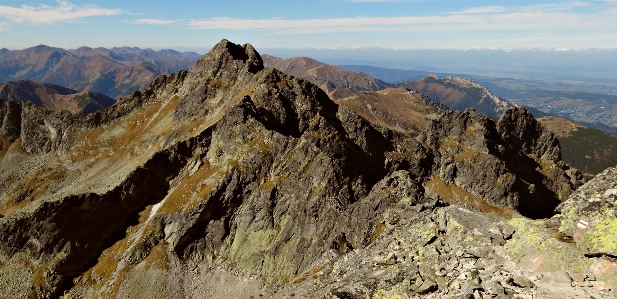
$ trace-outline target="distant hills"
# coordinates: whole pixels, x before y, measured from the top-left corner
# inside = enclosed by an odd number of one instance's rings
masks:
[[[532,77],[528,78],[520,76],[514,78],[498,76],[489,77],[485,76],[453,73],[446,73],[434,72],[440,78],[450,76],[471,79],[485,87],[500,98],[504,98],[515,104],[523,105],[537,117],[541,116],[545,113],[566,118],[581,124],[617,135],[617,82],[607,83],[605,78],[596,80],[576,81],[571,80],[557,81],[549,81]],[[391,84],[398,84],[409,81],[413,82],[418,81],[430,73],[426,71],[403,70],[360,65],[338,65],[343,68],[351,71],[362,72]]]
[[[392,130],[396,132],[404,133],[410,135],[416,135],[425,130],[430,120],[438,119],[441,114],[448,109],[446,106],[421,94],[401,88],[389,88],[375,92],[359,92],[354,96],[343,99],[334,100],[336,103],[350,108],[363,117],[371,122]]]
[[[431,74],[418,81],[409,81],[400,85],[424,94],[430,98],[437,100],[451,108],[457,110],[463,110],[467,108],[473,108],[477,111],[488,116],[495,117],[499,117],[505,110],[516,106],[504,99],[498,97],[473,80],[450,76],[440,79],[435,74]]]
[[[605,169],[608,166],[613,166],[617,165],[617,135],[611,134],[589,127],[578,124],[563,118],[552,116],[538,118],[538,121],[547,129],[555,134],[560,142],[562,150],[562,159],[577,168],[587,177],[591,177]]]
[[[262,58],[264,62],[264,66],[268,68],[275,68],[285,73],[308,80],[322,89],[332,98],[344,98],[352,95],[357,91],[375,91],[380,90],[393,85],[383,82],[382,80],[376,79],[363,73],[346,70],[342,68],[323,63],[313,59],[305,57],[298,57],[286,59],[279,58],[265,54]]]
[[[114,98],[127,95],[136,90],[143,89],[160,74],[169,74],[181,69],[189,69],[201,55],[191,52],[180,52],[172,50],[158,50],[124,47],[111,49],[82,47],[71,50],[40,45],[22,50],[10,51],[5,49],[0,52],[0,82],[5,82],[26,79],[61,85],[80,91],[89,91],[98,92]]]
[[[0,83],[0,99],[16,102],[31,102],[38,106],[57,111],[67,110],[73,113],[81,113],[88,114],[108,107],[114,104],[115,100],[105,95],[99,93],[87,91],[80,92],[62,86],[49,83],[42,83],[30,80],[21,80],[13,82]]]

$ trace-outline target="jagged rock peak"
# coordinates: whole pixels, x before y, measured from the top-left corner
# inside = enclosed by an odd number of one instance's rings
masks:
[[[540,123],[535,119],[529,111],[522,107],[517,107],[506,110],[499,119],[497,125],[497,131],[501,134],[503,139],[509,146],[521,149],[525,154],[534,154],[539,158],[551,161],[556,161],[561,160],[561,149],[558,141],[552,133],[544,129]]]
[[[558,142],[552,134],[544,130],[525,108],[512,108],[507,110],[497,124],[492,120],[470,109],[463,112],[457,111],[446,111],[439,120],[431,122],[424,133],[419,136],[418,140],[432,150],[434,176],[426,186],[429,193],[438,194],[449,202],[467,204],[479,202],[474,196],[496,207],[518,210],[522,214],[531,218],[544,218],[552,216],[554,208],[569,196],[574,189],[582,184],[582,175],[575,169],[571,168],[560,160],[560,148]],[[442,190],[443,184],[466,189],[472,194],[466,202],[454,197],[449,198],[449,193]],[[491,207],[485,207],[489,210],[496,210]]]
[[[432,73],[429,74],[424,77],[424,79],[430,78],[436,80],[438,80],[438,78],[436,74]]]
[[[223,39],[206,54],[200,58],[196,64],[191,68],[191,72],[200,72],[198,73],[208,72],[213,76],[217,74],[220,69],[225,68],[229,70],[244,70],[251,73],[256,73],[264,68],[262,58],[252,45],[246,44],[242,46],[232,43],[225,39]],[[208,75],[207,73],[203,75]]]

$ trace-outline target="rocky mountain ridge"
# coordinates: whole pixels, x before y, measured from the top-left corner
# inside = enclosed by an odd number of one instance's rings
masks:
[[[399,85],[416,91],[422,93],[431,98],[439,101],[451,108],[457,110],[463,110],[467,108],[473,108],[481,113],[491,117],[498,117],[506,110],[517,106],[504,99],[502,99],[492,93],[487,89],[473,80],[465,78],[451,76],[447,76],[440,80],[435,74],[430,74],[420,80],[413,82],[406,82]]]
[[[310,282],[318,286],[323,298],[379,298],[397,296],[489,294],[508,296],[535,292],[527,279],[508,280],[511,270],[492,276],[469,275],[472,286],[457,277],[438,274],[441,264],[461,250],[459,264],[449,268],[467,271],[473,259],[498,260],[483,249],[474,254],[472,248],[513,240],[519,242],[507,228],[534,221],[520,215],[536,218],[553,216],[553,209],[582,184],[580,173],[561,162],[558,141],[523,108],[508,109],[497,122],[472,110],[448,111],[428,124],[418,138],[369,122],[351,109],[335,103],[318,86],[272,69],[264,69],[262,58],[251,45],[238,46],[223,39],[188,71],[158,77],[147,89],[120,99],[115,106],[84,116],[49,111],[30,104],[3,102],[0,108],[1,129],[0,170],[0,289],[17,297],[51,298],[64,294],[66,298],[191,298],[242,297],[260,294],[282,298],[296,294],[310,294]],[[362,253],[397,244],[412,256],[407,264],[403,254],[386,255],[369,268],[358,267]],[[480,211],[495,217],[499,234],[468,225],[483,217]],[[473,220],[452,220],[459,211],[469,211]],[[418,267],[418,271],[393,271],[389,266]],[[346,276],[352,264],[363,276]],[[331,282],[347,282],[346,289]]]

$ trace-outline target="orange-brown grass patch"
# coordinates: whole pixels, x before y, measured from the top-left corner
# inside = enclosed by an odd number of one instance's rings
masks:
[[[266,180],[265,182],[258,187],[258,190],[271,190],[276,186],[275,182],[270,180]]]
[[[203,182],[211,178],[215,175],[219,173],[220,169],[211,167],[207,159],[203,159],[204,164],[192,175],[181,180],[163,200],[163,203],[158,211],[168,214],[180,212],[184,210],[189,210],[201,200],[209,195],[216,185],[204,184]]]
[[[169,270],[170,268],[166,250],[166,241],[162,241],[155,246],[155,247],[151,249],[149,255],[144,259],[143,263],[145,264],[145,269],[149,269],[153,268],[163,270]]]
[[[117,162],[136,143],[144,140],[148,133],[152,128],[151,123],[156,120],[160,121],[164,117],[166,113],[171,113],[178,101],[172,99],[165,106],[161,106],[162,102],[158,101],[148,105],[118,120],[106,128],[100,127],[90,130],[78,130],[74,131],[74,139],[82,141],[82,143],[71,148],[71,160],[79,162],[89,160],[95,158],[109,158],[111,163]],[[111,131],[118,127],[122,127],[125,131],[123,135],[115,138],[111,137],[101,141],[97,139],[106,131]],[[114,149],[115,153],[111,156],[105,149],[107,148]]]
[[[33,201],[41,197],[48,189],[50,181],[58,180],[65,175],[64,171],[53,167],[46,167],[28,174],[19,182],[17,187],[8,197],[4,204],[0,208],[0,213],[7,215],[26,206]],[[20,195],[26,198],[19,198]]]
[[[295,278],[289,283],[292,284],[300,283],[302,282],[306,280],[307,279],[303,276],[300,276]]]
[[[313,269],[311,273],[312,278],[315,279],[319,278],[319,277],[323,276],[323,272],[321,271],[325,268],[321,267],[320,267]]]
[[[248,141],[247,145],[251,148],[258,148],[262,153],[269,152],[269,145],[264,141],[266,140],[265,136],[257,136],[253,139]]]
[[[446,153],[460,163],[465,163],[470,165],[476,168],[477,166],[473,163],[471,161],[476,155],[480,153],[455,141],[451,138],[447,138],[447,139],[441,142],[440,147],[445,149],[446,148],[459,149],[459,154],[454,154],[446,149]]]
[[[142,211],[138,213],[139,217],[138,223],[144,223],[149,219],[150,213],[152,209],[153,205],[148,205]]]
[[[378,219],[377,223],[374,230],[373,231],[369,236],[369,243],[373,243],[376,240],[386,231],[387,227],[385,224],[385,222],[382,218],[381,215]]]
[[[128,247],[128,236],[126,238],[118,242],[111,247],[105,250],[98,259],[97,264],[85,272],[77,284],[86,288],[91,287],[96,290],[101,290],[104,285],[109,283],[113,283],[112,288],[107,291],[106,293],[100,294],[101,298],[115,298],[121,284],[124,279],[133,266],[128,265],[119,271],[115,281],[112,281],[122,254]]]
[[[492,205],[477,197],[465,190],[453,184],[446,184],[438,177],[436,176],[427,183],[425,189],[433,192],[442,197],[447,202],[450,204],[459,204],[472,209],[486,213],[494,213],[503,217],[510,218],[512,217],[513,211]]]
[[[562,118],[550,116],[545,116],[547,117],[542,117],[537,119],[540,124],[547,130],[555,134],[555,136],[563,138],[571,136],[573,132],[578,130],[578,128],[583,128],[583,126]]]
[[[463,136],[470,138],[474,138],[475,136],[474,131],[471,127],[467,127],[464,133],[463,132]]]

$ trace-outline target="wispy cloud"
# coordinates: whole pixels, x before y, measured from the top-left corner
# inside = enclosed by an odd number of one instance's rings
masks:
[[[488,6],[484,7],[477,7],[471,8],[461,11],[450,13],[451,14],[473,14],[494,13],[501,13],[506,11],[506,8],[501,6]]]
[[[360,3],[366,3],[383,2],[397,2],[401,0],[352,0],[349,2]]]
[[[608,11],[591,14],[587,14],[572,12],[556,11],[552,8],[535,7],[534,9],[520,8],[508,10],[502,7],[492,6],[469,9],[442,15],[397,17],[393,18],[367,18],[363,17],[353,18],[309,19],[298,20],[278,19],[239,19],[222,17],[190,21],[188,24],[190,29],[217,29],[263,31],[268,33],[282,35],[345,32],[425,32],[429,31],[436,32],[518,30],[553,30],[617,28],[617,18]],[[477,16],[482,13],[482,17]]]
[[[139,24],[158,25],[166,25],[176,23],[176,21],[172,20],[152,19],[139,19],[131,22],[134,24]]]
[[[58,1],[58,7],[51,7],[47,5],[41,5],[37,7],[23,5],[20,7],[0,6],[0,16],[14,22],[40,24],[42,23],[51,24],[63,21],[67,21],[87,17],[116,15],[122,13],[122,11],[118,9],[106,9],[91,5],[85,6],[76,6],[67,1]]]

